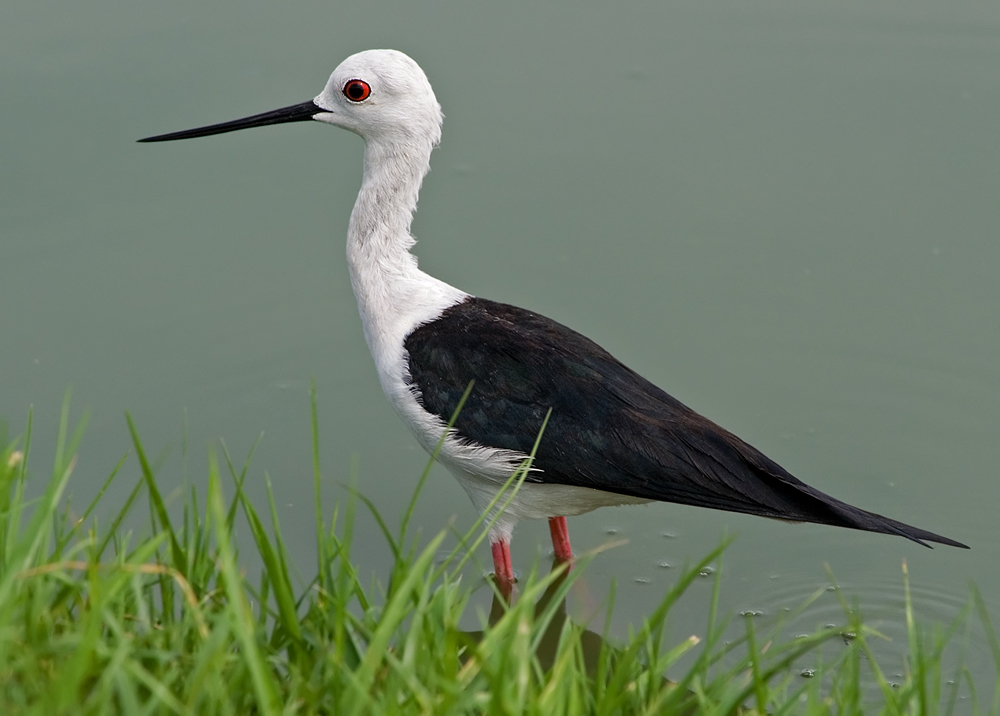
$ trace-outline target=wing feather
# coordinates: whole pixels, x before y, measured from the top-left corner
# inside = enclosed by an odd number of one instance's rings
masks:
[[[482,445],[529,453],[550,407],[552,412],[533,464],[540,471],[531,478],[544,482],[585,487],[637,497],[796,521],[807,521],[901,535],[918,542],[925,540],[965,547],[960,543],[851,506],[804,484],[762,453],[688,407],[622,364],[596,343],[558,323],[533,312],[473,297],[447,310],[440,318],[417,328],[405,341],[411,380],[425,409],[445,420],[450,418],[470,381],[476,384],[455,425],[460,435]]]

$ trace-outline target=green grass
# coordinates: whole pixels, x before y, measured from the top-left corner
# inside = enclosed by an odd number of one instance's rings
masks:
[[[448,531],[421,539],[409,534],[414,503],[393,529],[366,498],[352,491],[328,519],[322,510],[316,404],[312,397],[317,560],[314,582],[296,585],[268,482],[269,502],[260,513],[242,491],[249,467],[237,468],[224,448],[208,461],[205,494],[189,487],[181,507],[167,504],[133,422],[128,419],[134,450],[114,467],[97,497],[79,514],[63,499],[84,425],[70,431],[68,402],[63,408],[52,473],[40,498],[26,499],[32,428],[30,416],[21,439],[0,444],[0,714],[71,714],[540,714],[827,713],[948,714],[955,711],[959,685],[972,693],[961,712],[1000,714],[997,684],[974,685],[962,663],[943,664],[942,651],[964,627],[984,630],[999,666],[1000,646],[980,597],[973,589],[970,607],[953,625],[926,627],[915,622],[904,573],[909,650],[903,682],[890,685],[869,646],[880,635],[861,623],[845,602],[844,625],[787,641],[779,639],[780,625],[764,632],[748,617],[742,637],[733,640],[728,618],[718,613],[720,583],[717,571],[709,618],[698,636],[670,642],[665,627],[671,608],[704,568],[720,559],[724,544],[684,571],[656,609],[624,639],[605,638],[613,607],[613,592],[601,634],[567,618],[564,598],[593,555],[583,555],[573,571],[533,572],[521,581],[512,607],[497,600],[479,632],[462,630],[474,588],[463,568],[487,533],[480,524],[461,536],[445,560],[439,559]],[[354,517],[361,503],[371,509],[395,558],[384,583],[365,587],[358,574],[366,570],[351,559]],[[238,518],[249,524],[262,574],[251,584],[243,574],[234,532]],[[141,538],[121,527],[146,497],[150,525]],[[833,658],[823,658],[822,644],[856,634]],[[117,512],[106,507],[110,485],[126,497]],[[802,678],[802,659],[815,658],[816,676]],[[133,485],[122,484],[135,462],[139,467]],[[115,515],[104,525],[93,515]],[[523,474],[513,477],[504,501]]]

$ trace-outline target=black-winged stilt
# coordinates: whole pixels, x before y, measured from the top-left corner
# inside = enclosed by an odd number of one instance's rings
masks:
[[[478,509],[484,511],[533,446],[547,413],[552,412],[528,478],[495,522],[490,534],[496,579],[508,594],[515,580],[508,546],[517,519],[548,518],[557,560],[572,559],[565,517],[612,505],[665,501],[789,520],[833,525],[962,547],[967,545],[843,503],[805,484],[750,445],[695,412],[631,370],[589,339],[550,319],[526,310],[471,296],[420,271],[410,249],[414,242],[409,231],[420,187],[441,134],[442,112],[425,74],[410,57],[389,49],[357,53],[340,64],[315,100],[239,120],[140,140],[150,142],[193,138],[264,125],[313,120],[352,130],[365,140],[364,174],[348,229],[347,258],[366,338],[388,400],[425,449],[433,451],[470,380],[475,386],[438,458],[453,473]]]

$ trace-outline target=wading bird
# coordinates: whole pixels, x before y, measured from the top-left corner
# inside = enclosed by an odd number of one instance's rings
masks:
[[[363,180],[347,229],[347,258],[365,335],[387,399],[426,450],[433,452],[470,381],[473,388],[437,458],[452,472],[482,513],[530,453],[545,419],[549,417],[528,476],[501,513],[495,502],[490,539],[497,583],[509,596],[514,580],[509,545],[514,525],[519,519],[548,518],[557,561],[573,558],[565,518],[605,506],[665,501],[793,521],[820,523],[963,547],[960,542],[848,505],[805,484],[749,444],[695,412],[622,364],[597,344],[557,322],[527,310],[472,296],[419,270],[409,228],[432,151],[440,139],[443,114],[423,70],[405,54],[390,50],[371,50],[350,56],[335,69],[321,94],[307,102],[234,121],[139,140],[153,142],[193,138],[271,124],[316,121],[348,129],[365,140]]]

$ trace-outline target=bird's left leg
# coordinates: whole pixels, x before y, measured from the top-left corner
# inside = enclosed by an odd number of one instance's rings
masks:
[[[565,516],[549,517],[549,525],[554,551],[556,561],[563,563],[571,561],[573,556],[568,533],[568,528]]]
[[[491,547],[494,564],[494,578],[501,594],[508,601],[512,598],[515,580],[509,546],[509,537],[491,541]]]

